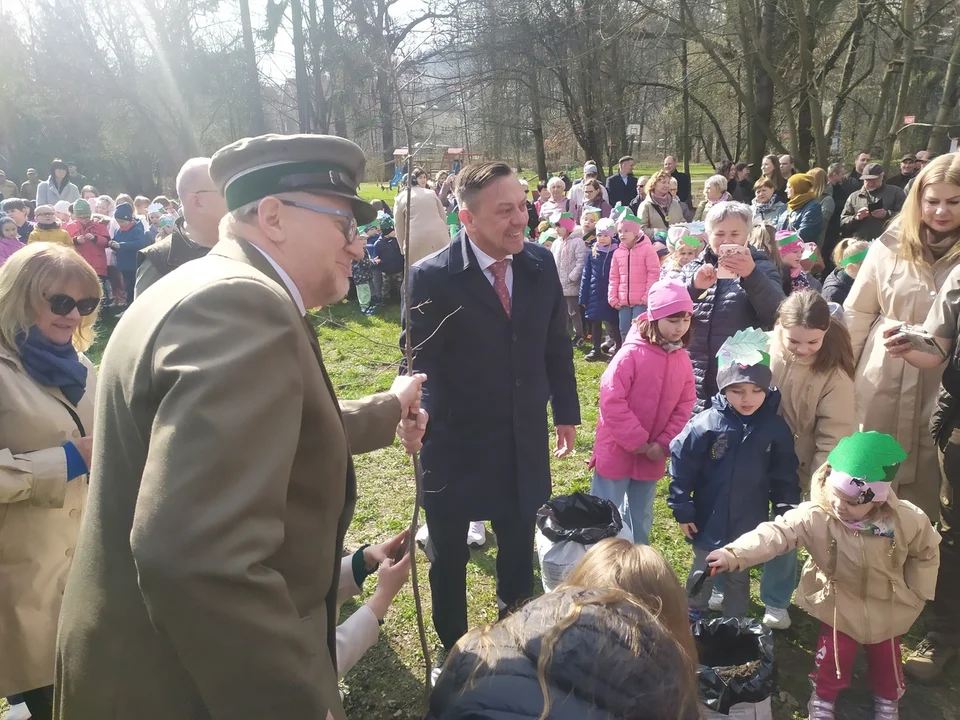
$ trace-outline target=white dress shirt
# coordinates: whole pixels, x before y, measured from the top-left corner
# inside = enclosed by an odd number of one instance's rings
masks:
[[[306,311],[302,297],[300,292],[295,284],[288,274],[271,258],[269,254],[255,244],[250,244],[259,251],[267,260],[277,273],[285,286],[290,293],[301,315],[305,317]]]
[[[489,268],[497,261],[493,258],[478,248],[476,244],[471,240],[469,240],[472,249],[479,265],[485,276],[493,287],[495,280],[495,275]],[[507,255],[505,258],[508,262],[507,268],[504,280],[509,296],[512,298],[513,280],[512,255]]]

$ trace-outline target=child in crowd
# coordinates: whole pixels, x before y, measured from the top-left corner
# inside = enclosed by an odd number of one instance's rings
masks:
[[[35,223],[29,220],[30,208],[26,202],[18,198],[12,198],[1,201],[0,205],[0,210],[15,221],[18,231],[18,236],[21,242],[25,244],[28,242],[30,235],[35,228]]]
[[[371,302],[372,306],[377,307],[382,304],[382,290],[383,278],[382,273],[379,267],[379,258],[377,257],[376,242],[380,237],[380,231],[379,220],[375,220],[368,224],[360,227],[359,226],[358,231],[364,238],[366,252],[371,262]]]
[[[358,302],[362,313],[369,316],[374,314],[375,310],[372,301],[372,290],[373,264],[364,244],[363,255],[361,259],[352,261],[352,275],[356,290]]]
[[[71,237],[76,250],[87,261],[97,274],[100,279],[104,292],[104,298],[108,297],[107,289],[108,279],[108,269],[106,251],[110,242],[108,220],[101,216],[94,216],[90,204],[86,200],[80,199],[74,203],[74,212],[75,220],[65,227]]]
[[[140,195],[135,198],[133,203],[136,217],[145,225],[145,232],[147,229],[147,218],[149,206],[151,205],[150,200],[144,196]]]
[[[73,220],[72,213],[71,204],[66,201],[62,200],[57,202],[54,206],[57,221],[62,225],[65,225]]]
[[[585,246],[589,249],[592,248],[597,239],[596,225],[601,218],[601,212],[598,208],[591,206],[586,206],[581,213],[581,221],[580,225]]]
[[[556,264],[563,292],[567,316],[567,331],[573,333],[573,343],[576,347],[584,341],[584,329],[578,299],[583,269],[588,252],[573,218],[572,214],[556,212],[550,218],[551,226],[556,232],[557,238],[553,243],[551,248]]]
[[[175,228],[177,216],[170,214],[164,214],[160,219],[157,233],[155,235],[155,241],[160,240],[172,234]]]
[[[637,320],[601,380],[596,438],[590,466],[595,470],[590,494],[612,501],[620,510],[625,523],[631,530],[634,542],[648,544],[653,521],[653,508],[658,480],[664,476],[666,459],[671,443],[690,418],[696,396],[692,364],[684,348],[689,341],[693,302],[685,286],[671,281],[657,281],[650,290],[648,308],[644,316]]]
[[[145,226],[145,234],[148,244],[152,244],[156,241],[160,228],[160,222],[163,216],[163,208],[158,204],[151,204],[148,208]]]
[[[23,247],[18,235],[16,222],[11,217],[2,217],[0,220],[0,266],[15,252]]]
[[[836,267],[824,281],[822,293],[826,300],[842,305],[853,286],[855,280],[863,261],[866,257],[870,245],[868,241],[854,238],[845,238],[839,242],[834,251],[833,258]]]
[[[118,230],[113,236],[110,247],[116,251],[116,266],[121,273],[126,299],[128,305],[133,303],[137,264],[137,253],[147,246],[143,225],[134,217],[132,203],[122,203],[115,208],[114,217],[118,225]]]
[[[855,431],[854,364],[850,335],[840,320],[832,317],[827,301],[813,290],[805,290],[790,295],[781,303],[777,323],[771,335],[771,366],[774,384],[782,393],[779,413],[793,432],[799,464],[798,474],[802,492],[809,493],[812,473],[825,462],[828,455],[840,441]],[[761,598],[765,607],[764,624],[773,629],[787,629],[791,624],[788,609],[795,588],[797,555],[794,550],[766,563],[761,584]],[[711,608],[716,608],[720,601],[715,592],[710,602]]]
[[[685,607],[686,595],[671,565],[650,545],[635,544],[623,538],[616,537],[602,540],[591,547],[572,570],[558,590],[568,587],[623,590],[636,598],[649,609],[656,614],[661,622],[683,648],[693,666],[697,665],[698,657]]]
[[[383,213],[379,216],[380,228],[380,235],[375,244],[375,250],[379,269],[382,275],[382,285],[381,292],[384,302],[393,294],[400,295],[405,264],[405,260],[396,236],[393,218]]]
[[[133,198],[129,195],[124,193],[120,193],[116,198],[115,202],[118,207],[125,203],[131,205],[133,208]]]
[[[793,433],[778,412],[781,400],[780,391],[773,387],[766,332],[752,328],[727,338],[718,354],[717,386],[719,390],[710,407],[695,415],[671,445],[671,479],[667,503],[686,537],[693,543],[694,562],[688,581],[688,592],[707,568],[707,555],[768,520],[772,503],[775,516],[795,507],[801,501]],[[743,569],[726,577],[722,609],[724,617],[744,618],[749,602],[749,573]],[[714,581],[708,577],[690,601],[690,620],[699,619],[707,608]]]
[[[557,239],[557,234],[555,230],[548,225],[547,228],[539,232],[537,239],[538,244],[542,244],[545,248],[553,250],[552,249],[553,242]],[[545,224],[541,223],[541,227]]]
[[[800,261],[808,249],[795,230],[782,230],[776,232],[776,240],[782,265],[781,273],[783,280],[784,293],[788,295],[794,292],[810,289],[820,291],[820,282],[804,271]]]
[[[776,268],[779,275],[783,277],[784,271],[779,249],[776,239],[776,231],[775,226],[769,223],[760,223],[755,225],[751,231],[748,241],[748,245],[762,251],[768,259],[769,258]]]
[[[908,455],[893,437],[876,432],[859,432],[842,439],[813,478],[812,499],[773,521],[766,522],[706,556],[707,564],[719,572],[746,573],[750,567],[804,546],[810,555],[801,576],[798,605],[822,623],[812,680],[814,687],[808,706],[810,720],[834,720],[836,698],[850,683],[858,645],[863,645],[867,656],[868,680],[875,697],[875,719],[896,720],[904,687],[899,636],[909,630],[918,617],[926,600],[934,598],[939,564],[939,536],[924,513],[912,503],[898,499],[890,486],[898,466]]]
[[[680,279],[682,272],[682,268],[696,257],[703,248],[704,244],[701,238],[692,234],[683,225],[675,225],[669,230],[667,241],[668,254],[661,266],[660,279]]]
[[[728,190],[728,179],[721,175],[715,175],[706,179],[704,183],[704,199],[697,208],[694,217],[694,221],[703,221],[714,205],[731,199]]]
[[[610,359],[603,351],[603,329],[604,323],[614,342],[614,351],[618,350],[622,344],[617,310],[611,307],[608,300],[609,277],[615,245],[613,241],[613,223],[608,219],[599,221],[603,229],[596,234],[596,241],[588,252],[583,269],[579,293],[579,304],[586,308],[585,316],[590,323],[593,348],[584,358],[588,362],[600,361]]]
[[[36,208],[34,215],[36,222],[36,226],[29,236],[28,243],[43,242],[50,242],[73,248],[73,243],[68,232],[63,229],[57,220],[55,208],[50,205],[41,205]]]
[[[642,232],[640,219],[627,209],[618,206],[614,211],[620,245],[615,249],[611,267],[608,294],[608,303],[618,311],[621,336],[626,336],[633,321],[646,311],[648,291],[659,280],[660,264],[657,254],[649,240]]]

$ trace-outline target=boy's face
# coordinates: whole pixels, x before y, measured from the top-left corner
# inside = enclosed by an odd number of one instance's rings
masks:
[[[23,225],[27,221],[28,217],[28,210],[24,209],[11,209],[8,214],[14,221],[18,227]]]
[[[864,519],[873,512],[876,507],[882,503],[872,502],[858,504],[855,499],[844,494],[837,489],[833,487],[829,500],[831,507],[839,518],[845,522],[858,522]]]
[[[35,212],[35,217],[38,223],[45,224],[49,224],[55,222],[56,218],[55,212],[52,210],[42,210]]]
[[[123,220],[118,220],[118,225],[121,230],[125,231],[130,229],[133,225],[135,221]]]
[[[742,416],[750,416],[756,412],[765,400],[766,396],[766,392],[763,388],[751,383],[735,383],[725,388],[723,392],[725,396],[735,410]]]
[[[597,221],[592,213],[587,213],[582,216],[581,221],[581,226],[585,232],[591,232],[595,230],[596,224]]]
[[[148,218],[149,223],[154,227],[159,227],[161,217],[160,213],[153,212],[155,213],[149,213]]]

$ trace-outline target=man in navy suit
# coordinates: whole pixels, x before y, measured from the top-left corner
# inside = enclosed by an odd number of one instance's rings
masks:
[[[424,506],[430,531],[428,546],[434,625],[445,649],[449,650],[467,630],[466,567],[470,556],[465,536],[470,521],[490,520],[497,539],[497,596],[501,617],[532,596],[535,514],[552,492],[547,414],[548,400],[552,405],[557,441],[555,456],[562,457],[572,452],[580,414],[571,344],[566,332],[563,294],[552,254],[542,246],[523,241],[528,218],[524,190],[509,165],[487,161],[463,168],[456,182],[463,229],[446,248],[418,262],[410,271],[411,321],[400,340],[403,348],[409,339],[415,349],[414,370],[427,374],[422,403],[430,417],[421,455],[424,477]]]
[[[614,206],[619,202],[626,208],[638,194],[637,185],[637,178],[633,174],[634,159],[628,155],[619,159],[619,171],[607,178],[606,187],[610,204]]]

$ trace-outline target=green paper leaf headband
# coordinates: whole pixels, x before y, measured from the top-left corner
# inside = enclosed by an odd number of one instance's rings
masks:
[[[446,221],[448,225],[455,225],[459,224],[459,216],[457,211],[453,211],[448,213],[446,217]]]
[[[779,247],[782,247],[791,244],[795,242],[802,241],[798,233],[793,233],[777,239],[777,243]]]
[[[878,482],[891,482],[899,466],[907,457],[907,453],[892,436],[874,431],[856,433],[841,440],[832,452],[828,455],[827,460],[832,469],[863,480],[867,483]]]
[[[686,235],[681,238],[681,240],[683,243],[695,249],[699,249],[702,245],[702,241],[698,237]]]
[[[844,268],[852,264],[860,263],[865,260],[869,250],[869,247],[868,247],[842,260],[840,266]]]
[[[770,340],[769,334],[757,328],[750,328],[738,331],[724,342],[717,354],[719,367],[737,363],[742,366],[763,365],[770,366],[770,356],[768,351]]]

